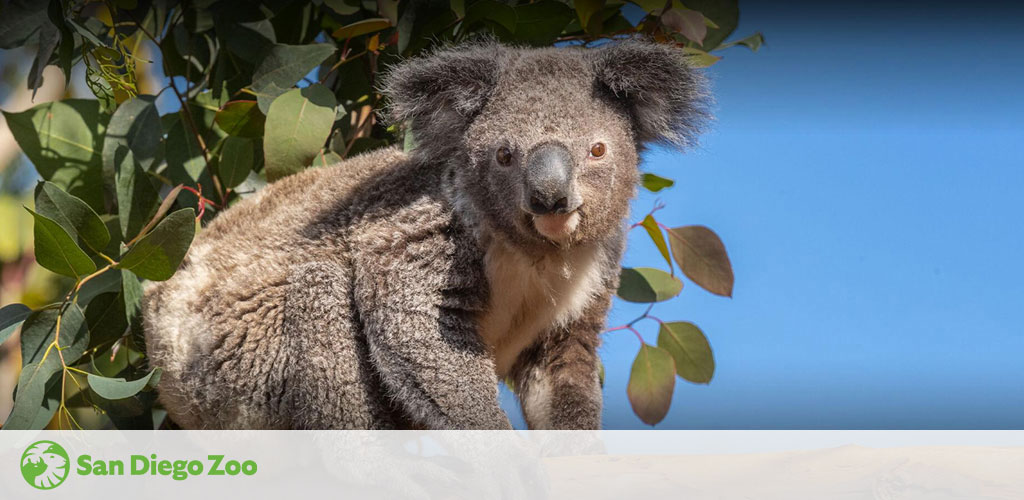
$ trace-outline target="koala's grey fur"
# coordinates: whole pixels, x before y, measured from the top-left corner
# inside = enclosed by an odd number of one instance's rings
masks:
[[[164,369],[159,398],[175,422],[189,428],[510,428],[496,397],[499,379],[512,378],[530,428],[599,428],[601,405],[596,348],[618,277],[629,205],[638,183],[638,152],[650,142],[689,145],[707,116],[705,82],[676,49],[636,39],[594,48],[520,49],[489,43],[442,49],[428,56],[407,61],[391,71],[384,86],[392,119],[408,123],[418,145],[409,155],[392,148],[365,154],[328,168],[311,169],[275,183],[223,213],[201,232],[174,278],[147,287],[144,304],[147,349],[153,365]],[[566,152],[573,178],[566,180],[583,204],[569,215],[535,217],[524,211],[526,167],[541,144]],[[594,142],[604,142],[608,152],[599,159],[588,156]],[[509,148],[512,160],[502,166],[494,156],[499,147]]]

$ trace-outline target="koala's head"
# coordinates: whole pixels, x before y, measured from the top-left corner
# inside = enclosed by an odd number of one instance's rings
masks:
[[[706,94],[703,76],[687,64],[680,49],[647,41],[627,40],[592,48],[513,48],[492,43],[449,48],[401,64],[389,73],[383,90],[390,98],[391,119],[408,123],[417,144],[414,154],[431,161],[455,162],[459,196],[488,225],[510,241],[527,248],[565,247],[599,240],[620,232],[638,183],[638,153],[648,144],[659,142],[684,147],[691,144],[707,116]]]

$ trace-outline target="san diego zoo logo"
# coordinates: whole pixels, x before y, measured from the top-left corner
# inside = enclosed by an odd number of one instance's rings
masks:
[[[224,455],[215,454],[207,455],[206,459],[172,460],[160,459],[155,453],[150,455],[132,454],[125,460],[106,460],[94,459],[91,455],[83,454],[77,457],[74,472],[80,476],[164,476],[179,482],[195,476],[254,476],[257,471],[257,463],[252,460],[238,460],[226,459]],[[62,484],[71,472],[71,460],[63,447],[53,441],[43,440],[31,444],[24,452],[21,458],[20,467],[23,476],[27,483],[35,488],[43,490],[53,489]]]
[[[55,488],[64,482],[69,473],[69,459],[65,449],[55,442],[43,440],[32,444],[24,452],[21,459],[21,472],[26,481],[32,486],[39,489],[46,490]]]

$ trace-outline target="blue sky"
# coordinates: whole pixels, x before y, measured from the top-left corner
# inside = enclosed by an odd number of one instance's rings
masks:
[[[1019,49],[1024,46],[1024,8],[998,5],[976,8],[932,2],[893,7],[882,4],[773,6],[746,1],[737,35],[762,30],[769,43],[757,54],[733,48],[709,72],[717,99],[717,121],[699,149],[684,155],[659,149],[645,156],[643,168],[678,180],[675,187],[658,195],[642,194],[634,204],[634,215],[643,216],[659,196],[668,206],[657,214],[668,225],[705,224],[718,232],[728,246],[737,279],[733,300],[714,297],[688,282],[680,298],[654,308],[661,320],[693,320],[709,337],[717,362],[716,378],[706,387],[677,380],[672,409],[658,428],[842,428],[1021,428],[1024,424],[1024,262],[1024,209],[1024,68]],[[609,428],[646,428],[630,410],[625,388],[639,342],[629,331],[606,334],[601,352],[606,366],[604,425]],[[660,258],[643,233],[633,234],[625,264],[657,266]],[[608,324],[619,325],[639,315],[643,309],[617,301]],[[656,342],[656,323],[640,324],[648,343]]]

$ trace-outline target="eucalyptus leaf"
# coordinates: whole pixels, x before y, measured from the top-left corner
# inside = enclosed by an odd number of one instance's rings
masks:
[[[18,327],[31,314],[32,310],[23,304],[15,303],[0,308],[0,344],[2,344]]]
[[[21,352],[23,365],[39,362],[46,358],[62,359],[66,365],[71,365],[79,359],[85,351],[89,342],[89,336],[84,314],[77,304],[71,303],[66,305],[62,315],[59,308],[42,309],[33,313],[26,319],[21,331]],[[57,339],[57,321],[60,316],[60,326],[59,339]],[[55,339],[59,340],[57,346],[50,348]]]
[[[705,226],[694,225],[672,228],[668,230],[671,252],[676,262],[685,275],[707,291],[718,295],[731,297],[734,283],[734,277],[730,261],[723,243],[713,231]]]
[[[622,268],[620,275],[620,283],[617,294],[622,299],[631,302],[645,303],[660,302],[670,299],[679,294],[683,286],[679,279],[661,270],[652,268]]]
[[[661,348],[649,345],[645,343],[641,347],[633,363],[627,388],[627,394],[633,410],[641,420],[649,425],[654,425],[663,420],[669,409],[675,384],[675,371],[673,358],[668,352]]]
[[[323,43],[321,44],[295,45],[275,44],[268,52],[253,74],[251,89],[256,95],[279,95],[290,88],[337,50],[333,44]]]
[[[23,367],[18,379],[17,393],[12,411],[3,424],[3,430],[30,430],[43,429],[51,419],[60,404],[56,397],[59,390],[60,373],[62,368],[58,358],[54,356],[41,363],[29,363]]]
[[[36,261],[43,267],[58,274],[80,279],[96,270],[95,264],[79,246],[68,232],[55,221],[26,208],[34,217],[34,231],[33,229]]]
[[[101,150],[101,142],[106,126],[106,117],[100,113],[99,104],[96,100],[67,99],[38,105],[19,113],[3,112],[9,128],[19,146],[35,167],[43,179],[50,181],[89,204],[96,211],[103,210],[103,192]]]
[[[691,382],[703,384],[711,383],[715,368],[715,364],[711,348],[705,336],[697,326],[688,322],[667,322],[660,325],[657,345],[671,354],[673,358],[677,375]]]
[[[646,189],[652,192],[658,192],[665,188],[672,187],[675,182],[671,179],[666,178],[650,173],[644,173],[642,177],[642,186]]]
[[[264,151],[265,171],[270,182],[298,172],[310,165],[329,137],[334,120],[336,102],[334,96],[326,87],[317,84],[301,89],[294,89],[282,95],[273,102],[268,113],[265,130]]]
[[[171,213],[164,219],[148,234],[133,245],[121,259],[118,268],[131,271],[140,278],[161,281],[169,279],[177,269],[192,241],[195,230],[195,213],[193,209],[187,208]]]
[[[150,385],[151,379],[159,380],[161,369],[157,368],[138,380],[127,381],[122,378],[110,378],[92,374],[88,374],[88,380],[91,390],[102,397],[109,400],[115,400],[127,398],[135,395]],[[154,381],[152,385],[157,385]]]
[[[44,181],[37,186],[35,201],[35,212],[52,220],[62,227],[77,243],[80,247],[89,249],[95,252],[100,252],[105,248],[110,239],[110,235],[103,221],[95,211],[84,201],[63,191],[60,187],[50,182]]]
[[[672,267],[672,261],[670,256],[668,247],[661,229],[652,215],[648,214],[641,223],[653,242],[669,266],[670,270]]]
[[[232,101],[227,103],[215,114],[215,121],[222,130],[231,136],[250,138],[257,138],[262,136],[264,132],[265,117],[259,109],[256,101]]]
[[[225,188],[234,188],[244,181],[254,166],[254,140],[230,136],[225,139],[220,151],[219,160],[217,166],[220,179]]]

